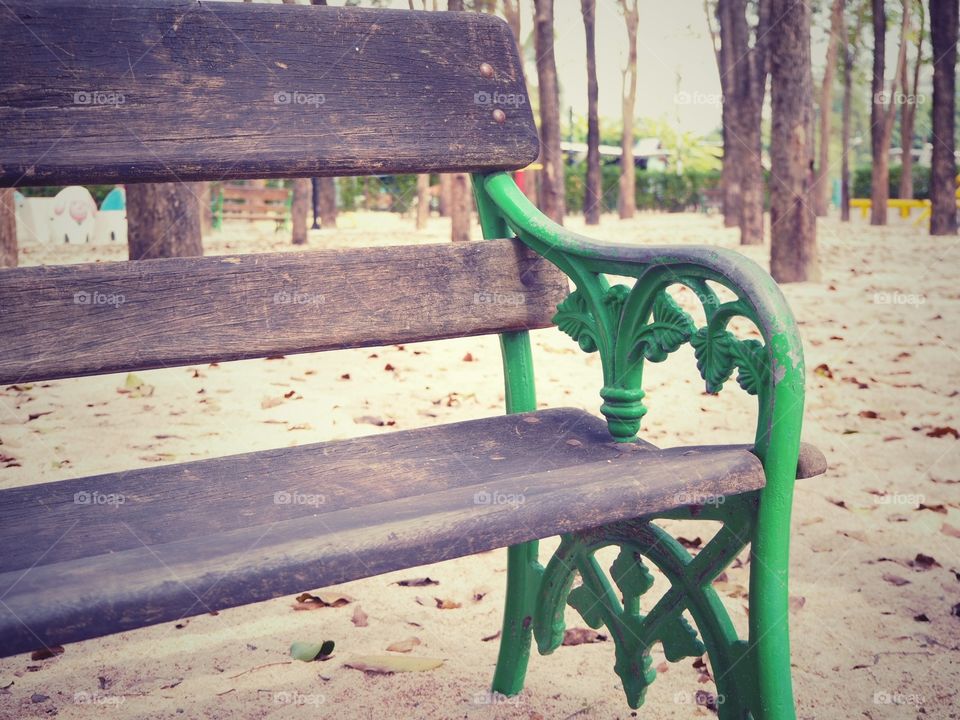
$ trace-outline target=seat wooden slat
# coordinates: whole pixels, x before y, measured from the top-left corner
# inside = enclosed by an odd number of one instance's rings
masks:
[[[0,165],[0,186],[165,181],[517,169],[531,163],[538,155],[538,141],[514,37],[505,22],[486,14],[162,0],[7,0],[0,15],[0,67],[12,69],[0,78],[0,125],[3,129],[3,161]],[[502,123],[493,116],[495,109],[503,110]],[[493,73],[480,72],[486,62]]]
[[[0,576],[0,654],[9,655],[39,647],[87,638],[455,557],[678,507],[694,492],[719,496],[762,488],[765,481],[760,461],[744,447],[656,449],[646,443],[612,444],[601,420],[579,410],[558,409],[263,453],[259,459],[243,456],[0,491],[0,540],[8,550]],[[73,504],[73,492],[123,493],[123,504]],[[322,493],[325,503],[275,503],[274,492]]]
[[[484,334],[546,327],[569,286],[560,272],[513,240],[483,242],[141,261],[0,270],[0,384],[159,367]]]

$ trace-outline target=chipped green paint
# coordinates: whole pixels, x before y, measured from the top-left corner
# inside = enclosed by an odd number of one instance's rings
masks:
[[[511,549],[509,554],[507,612],[494,689],[511,695],[521,690],[533,628],[541,651],[550,652],[563,638],[563,608],[570,603],[592,627],[606,626],[615,640],[616,666],[631,706],[638,707],[655,673],[649,665],[649,647],[659,641],[671,660],[696,654],[701,642],[710,659],[720,696],[720,718],[795,719],[790,670],[787,579],[791,504],[802,422],[804,367],[797,327],[778,287],[758,265],[731,250],[712,247],[645,247],[598,243],[555,224],[536,209],[504,172],[473,177],[485,237],[517,236],[524,244],[561,269],[577,287],[558,307],[555,322],[586,352],[598,352],[602,367],[601,409],[614,439],[624,442],[634,439],[644,415],[642,373],[644,362],[660,362],[685,343],[690,343],[709,392],[718,392],[735,373],[738,385],[759,400],[754,448],[764,465],[766,485],[762,491],[728,499],[723,505],[698,508],[696,518],[721,521],[722,530],[695,558],[647,517],[565,537],[545,569],[540,566],[534,543]],[[710,583],[748,543],[751,548],[749,639],[740,641]],[[707,325],[699,329],[666,291],[672,285],[686,286],[698,294]],[[659,567],[671,586],[647,614],[640,612],[640,599],[650,588],[645,558]],[[505,346],[509,412],[512,387],[532,387],[532,370],[519,381],[511,378],[526,361]],[[621,552],[610,571],[617,594],[593,556],[598,548],[618,545]],[[744,317],[758,328],[762,340],[736,338],[727,328],[733,317]],[[721,303],[708,283],[718,283],[734,293],[736,301]],[[634,285],[609,285],[607,275],[634,278]],[[657,517],[692,518],[693,509],[683,508]],[[701,637],[682,618],[685,611],[691,615]],[[583,584],[572,587],[578,574]]]

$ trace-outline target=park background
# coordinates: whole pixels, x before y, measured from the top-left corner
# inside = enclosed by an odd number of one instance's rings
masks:
[[[934,72],[956,74],[956,22],[943,52],[948,3],[827,1],[809,4],[809,95],[794,100],[808,107],[811,159],[802,224],[772,220],[776,143],[766,62],[756,52],[771,53],[755,2],[596,2],[597,134],[591,138],[584,7],[574,0],[528,2],[465,2],[466,10],[493,12],[512,22],[526,62],[529,101],[541,126],[543,157],[519,177],[543,210],[577,231],[616,243],[703,244],[735,248],[767,267],[778,236],[786,251],[779,274],[804,336],[809,383],[805,439],[823,449],[832,467],[827,476],[797,485],[792,573],[794,673],[800,718],[955,718],[960,669],[960,466],[957,461],[960,332],[957,328],[956,146],[958,121],[955,95],[935,120]],[[362,718],[390,711],[409,717],[629,718],[612,666],[612,644],[587,633],[586,643],[533,659],[526,691],[508,702],[487,695],[503,598],[505,552],[495,552],[324,590],[333,607],[304,607],[291,598],[78,644],[51,658],[0,661],[0,717],[88,717],[97,711],[121,717],[299,717],[309,710]],[[78,379],[1,389],[0,483],[6,487],[489,416],[503,410],[497,339],[488,337]],[[210,184],[128,187],[114,234],[97,235],[96,218],[112,187],[92,186],[62,197],[69,233],[53,221],[60,187],[4,194],[4,263],[26,265],[474,240],[481,238],[465,176],[433,175]],[[688,348],[650,371],[644,438],[661,445],[745,441],[753,428],[753,404],[742,393],[705,394]],[[598,363],[553,329],[533,332],[542,407],[575,406],[597,412]],[[639,715],[658,718],[712,716],[717,703],[708,668],[688,662],[662,673]],[[414,656],[442,658],[443,666],[425,674],[367,675],[340,664],[350,654],[382,654],[398,644]],[[746,568],[733,567],[718,587],[741,631],[746,623]],[[329,662],[307,664],[289,659],[291,642],[333,638],[339,649]],[[163,243],[137,243],[154,232],[163,206],[177,209]],[[599,188],[588,196],[589,146],[596,147]],[[692,549],[709,537],[694,525],[682,531]],[[850,198],[863,200],[844,220],[844,176]],[[405,588],[396,581],[427,577],[440,584]],[[884,207],[884,195],[916,204]],[[931,186],[940,194],[939,215],[931,209]],[[941,165],[938,186],[931,182],[935,156]]]

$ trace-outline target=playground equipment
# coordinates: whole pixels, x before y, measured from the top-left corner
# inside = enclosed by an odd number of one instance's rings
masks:
[[[213,228],[221,229],[224,219],[250,221],[274,221],[276,232],[287,227],[290,217],[292,198],[291,189],[274,187],[260,187],[228,182],[222,185],[214,200],[213,215]]]

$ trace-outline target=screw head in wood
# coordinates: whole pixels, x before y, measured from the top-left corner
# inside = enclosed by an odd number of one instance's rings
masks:
[[[493,67],[488,63],[485,62],[480,65],[480,73],[482,77],[488,78],[492,78],[494,74]]]
[[[492,114],[494,121],[499,124],[503,124],[506,119],[506,115],[504,111],[500,109],[495,109]]]

